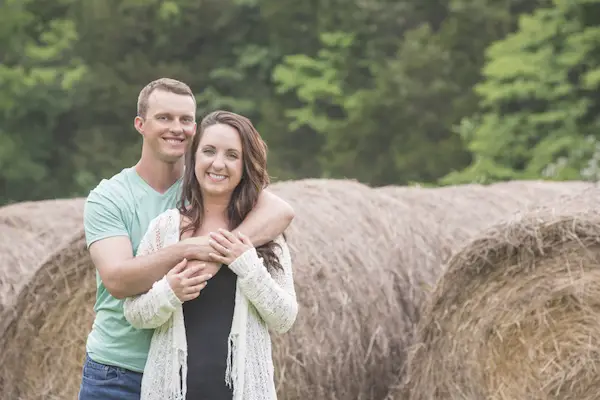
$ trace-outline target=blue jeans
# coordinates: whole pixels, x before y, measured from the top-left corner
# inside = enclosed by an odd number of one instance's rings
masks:
[[[78,400],[139,400],[141,390],[142,374],[117,367],[101,364],[94,361],[86,354],[86,357],[83,369],[81,385]]]

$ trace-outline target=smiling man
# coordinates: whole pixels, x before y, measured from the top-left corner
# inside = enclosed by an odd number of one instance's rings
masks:
[[[139,400],[142,374],[146,362],[153,330],[132,328],[123,315],[124,298],[144,293],[157,281],[184,259],[191,260],[185,267],[199,279],[208,272],[214,276],[220,266],[211,262],[208,255],[212,250],[207,237],[190,238],[146,256],[135,257],[140,242],[152,220],[161,213],[178,205],[184,168],[184,155],[196,131],[196,104],[194,96],[187,84],[171,79],[163,78],[150,83],[140,91],[134,125],[143,138],[141,158],[135,166],[123,170],[108,180],[103,180],[88,196],[84,212],[84,225],[89,252],[97,271],[96,277],[97,291],[95,306],[96,316],[86,344],[86,356],[79,396],[79,400]],[[287,228],[294,216],[292,209],[285,201],[264,189],[255,208],[237,229],[245,233],[257,247],[276,238]]]

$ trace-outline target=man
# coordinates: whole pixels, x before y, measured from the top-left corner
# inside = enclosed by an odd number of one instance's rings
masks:
[[[164,211],[177,206],[184,167],[184,154],[196,130],[196,102],[191,90],[184,82],[163,78],[150,83],[140,92],[134,126],[143,138],[141,158],[135,166],[125,169],[108,180],[103,180],[87,197],[84,214],[84,224],[90,256],[97,270],[97,293],[95,307],[96,317],[86,345],[87,352],[79,396],[79,400],[138,400],[140,396],[141,380],[153,331],[134,329],[123,316],[123,299],[146,292],[171,269],[185,258],[189,261],[186,268],[193,268],[195,274],[216,271],[219,266],[209,262],[208,253],[212,251],[207,237],[189,238],[145,257],[135,257],[138,246],[151,220]],[[285,201],[264,190],[255,208],[239,228],[258,246],[275,238],[285,230],[293,218],[293,210]]]

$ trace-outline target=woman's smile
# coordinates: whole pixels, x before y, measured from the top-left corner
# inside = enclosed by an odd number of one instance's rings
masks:
[[[228,177],[225,175],[208,172],[207,175],[212,182],[218,183],[223,181]]]

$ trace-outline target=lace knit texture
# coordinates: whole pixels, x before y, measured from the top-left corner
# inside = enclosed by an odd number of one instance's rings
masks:
[[[229,339],[229,351],[227,372],[224,378],[229,385],[233,385],[233,400],[277,400],[274,382],[274,369],[272,360],[270,330],[279,333],[286,333],[294,323],[298,311],[289,250],[283,238],[279,237],[276,241],[282,248],[278,254],[283,270],[267,270],[263,262],[254,249],[250,249],[235,260],[229,267],[237,276],[237,284],[234,314]],[[182,304],[171,289],[165,276],[146,293],[126,299],[124,303],[124,313],[126,318],[134,327],[142,329],[155,329],[152,339],[142,381],[141,400],[185,400],[187,373],[187,346]],[[152,221],[138,248],[138,256],[149,254],[179,241],[180,215],[176,208],[163,213]],[[179,379],[179,369],[182,368],[183,380]]]

